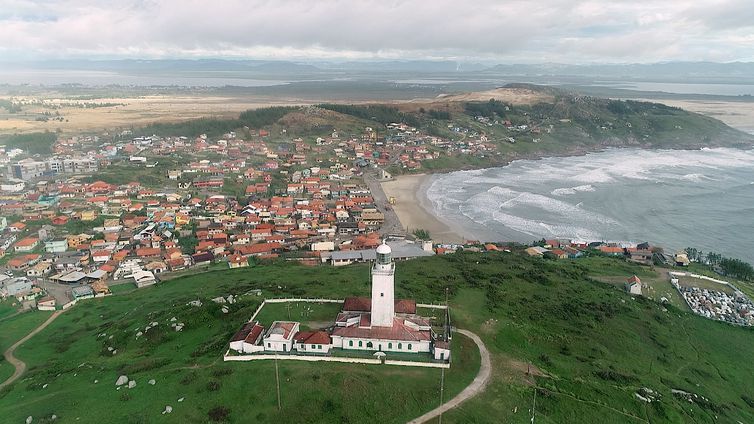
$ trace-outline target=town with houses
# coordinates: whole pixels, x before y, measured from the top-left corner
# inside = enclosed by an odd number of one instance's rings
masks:
[[[31,154],[19,148],[0,148],[0,167],[4,172],[0,185],[0,297],[15,297],[25,308],[56,309],[67,307],[82,299],[109,295],[113,286],[123,284],[144,288],[181,273],[247,267],[259,261],[274,260],[295,261],[303,264],[340,266],[356,262],[375,262],[377,247],[386,239],[395,261],[458,251],[506,251],[505,245],[471,241],[459,244],[432,243],[404,231],[390,213],[394,198],[386,198],[378,182],[392,179],[391,171],[409,172],[442,155],[488,155],[497,148],[480,132],[451,124],[449,131],[464,134],[457,140],[428,135],[405,123],[391,123],[380,129],[365,127],[356,135],[342,136],[335,129],[326,137],[289,137],[284,129],[244,129],[244,135],[232,132],[217,136],[134,136],[129,129],[115,135],[58,137],[50,155]],[[689,260],[683,252],[668,255],[646,243],[627,245],[617,243],[562,240],[544,240],[526,248],[528,255],[559,259],[576,259],[590,252],[612,256],[647,265],[688,266]],[[515,127],[506,120],[503,124],[512,131],[541,131],[537,128]],[[500,124],[479,116],[475,120],[484,125]]]
[[[459,142],[428,135],[405,123],[391,123],[379,131],[367,126],[356,136],[340,137],[336,129],[326,137],[286,138],[286,130],[247,129],[244,138],[232,131],[219,137],[132,136],[130,129],[114,135],[57,138],[49,155],[31,154],[21,149],[0,147],[0,168],[5,172],[0,184],[0,262],[4,267],[1,294],[16,297],[30,305],[40,304],[61,306],[84,297],[108,295],[112,284],[131,283],[142,288],[156,283],[164,275],[202,267],[245,267],[255,260],[285,259],[310,264],[330,263],[336,266],[373,259],[391,199],[376,200],[365,174],[377,181],[391,179],[390,167],[409,170],[421,168],[423,161],[435,159],[441,154],[484,154],[496,148],[483,134],[455,125],[449,130],[463,134]],[[412,241],[401,237],[390,241],[396,260],[435,254],[431,241]]]

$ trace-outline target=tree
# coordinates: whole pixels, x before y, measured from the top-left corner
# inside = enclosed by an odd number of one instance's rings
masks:
[[[732,276],[742,280],[749,280],[754,278],[754,268],[749,264],[739,259],[725,258],[720,259],[720,266],[725,276]]]
[[[419,240],[423,240],[426,241],[431,239],[431,235],[430,235],[429,231],[428,231],[424,229],[417,229],[413,231],[413,235]]]

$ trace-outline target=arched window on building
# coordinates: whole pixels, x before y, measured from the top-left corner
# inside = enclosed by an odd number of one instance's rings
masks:
[[[369,348],[373,348],[373,345],[371,341],[369,343],[368,341],[366,347]]]
[[[392,349],[392,342],[389,342],[388,345],[388,349]]]
[[[412,350],[412,344],[408,344],[408,350]]]
[[[398,349],[401,350],[402,348],[402,343],[398,343]]]
[[[358,343],[358,347],[362,347],[362,341],[359,341]]]

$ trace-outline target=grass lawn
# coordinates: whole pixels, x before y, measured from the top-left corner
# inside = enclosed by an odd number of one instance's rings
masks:
[[[369,294],[368,267],[361,265],[342,267],[309,267],[277,263],[177,278],[149,288],[79,303],[16,352],[30,367],[23,379],[0,393],[0,409],[7,422],[22,422],[29,414],[38,422],[54,413],[67,422],[101,422],[104,415],[112,422],[137,423],[166,422],[206,422],[213,416],[223,422],[306,422],[319,423],[404,422],[438,405],[440,370],[400,367],[279,361],[283,410],[278,411],[274,387],[274,361],[223,363],[221,357],[232,334],[248,319],[261,302],[261,297],[243,294],[258,288],[264,297],[342,297]],[[754,349],[754,330],[705,319],[669,305],[664,306],[645,298],[633,298],[618,288],[595,280],[593,276],[637,275],[651,278],[651,269],[608,258],[552,262],[518,253],[458,254],[401,262],[396,270],[396,296],[424,302],[444,301],[446,287],[450,292],[451,320],[456,327],[469,329],[482,337],[492,356],[493,373],[487,390],[444,416],[443,423],[529,423],[528,408],[537,389],[537,422],[554,423],[683,423],[754,422],[754,366],[749,359]],[[466,386],[478,369],[478,351],[464,338],[456,334],[453,346],[453,365],[446,375],[446,400]],[[226,314],[210,299],[231,294],[241,295]],[[644,386],[656,391],[661,397],[649,405],[633,395]],[[114,382],[121,373],[137,380],[136,388],[116,390]],[[672,388],[696,393],[708,400],[691,403],[672,394]],[[323,306],[310,314],[331,319],[331,312]],[[171,330],[171,318],[186,325],[181,333]],[[136,334],[153,321],[159,324],[137,339]],[[167,404],[175,408],[171,415],[160,415]],[[186,304],[196,299],[203,300],[201,308]]]
[[[23,313],[4,320],[0,321],[0,354],[1,354],[16,342],[22,338],[35,328],[44,322],[51,314],[51,312],[40,312],[36,311]],[[0,382],[4,381],[14,373],[14,367],[5,361],[3,357],[0,355]]]
[[[730,277],[719,275],[708,267],[701,264],[692,262],[688,268],[685,271],[696,274],[710,277],[716,279],[729,282],[734,285],[751,299],[754,299],[754,282],[749,282],[743,281]]]
[[[301,331],[324,328],[333,324],[338,313],[341,311],[342,303],[321,303],[299,302],[292,302],[288,303],[266,303],[256,318],[266,329],[275,321],[294,321],[301,322]]]
[[[138,290],[134,283],[129,282],[127,283],[117,284],[108,286],[110,290],[113,295],[119,295],[129,293]]]
[[[640,278],[643,286],[642,291],[644,296],[655,301],[660,302],[663,297],[668,300],[670,304],[681,310],[690,311],[686,303],[678,292],[671,284],[666,270],[651,271],[654,275],[648,273]],[[617,276],[594,276],[596,280],[610,284],[623,291],[627,278],[624,274]]]
[[[17,303],[14,297],[10,299],[0,300],[0,320],[16,313],[18,310],[17,306],[13,306],[13,303]]]
[[[736,291],[730,286],[699,278],[692,277],[688,276],[678,276],[678,285],[685,287],[693,287],[726,293],[727,294],[732,294]],[[725,281],[724,278],[717,278],[718,280]]]

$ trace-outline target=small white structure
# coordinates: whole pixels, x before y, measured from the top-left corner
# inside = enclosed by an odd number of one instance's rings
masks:
[[[285,352],[292,352],[294,335],[299,331],[299,322],[283,321],[274,321],[263,339],[264,351]]]
[[[634,295],[642,295],[642,284],[640,278],[635,275],[628,279],[625,285],[625,289],[629,294]]]
[[[450,357],[450,351],[449,342],[441,340],[436,340],[433,344],[433,355],[435,360],[448,360]]]
[[[152,285],[156,283],[156,279],[154,275],[151,271],[143,270],[140,270],[133,272],[132,277],[137,288],[140,288]]]
[[[311,250],[314,251],[333,251],[335,250],[335,246],[334,242],[330,241],[324,241],[320,242],[315,242],[311,244]]]

